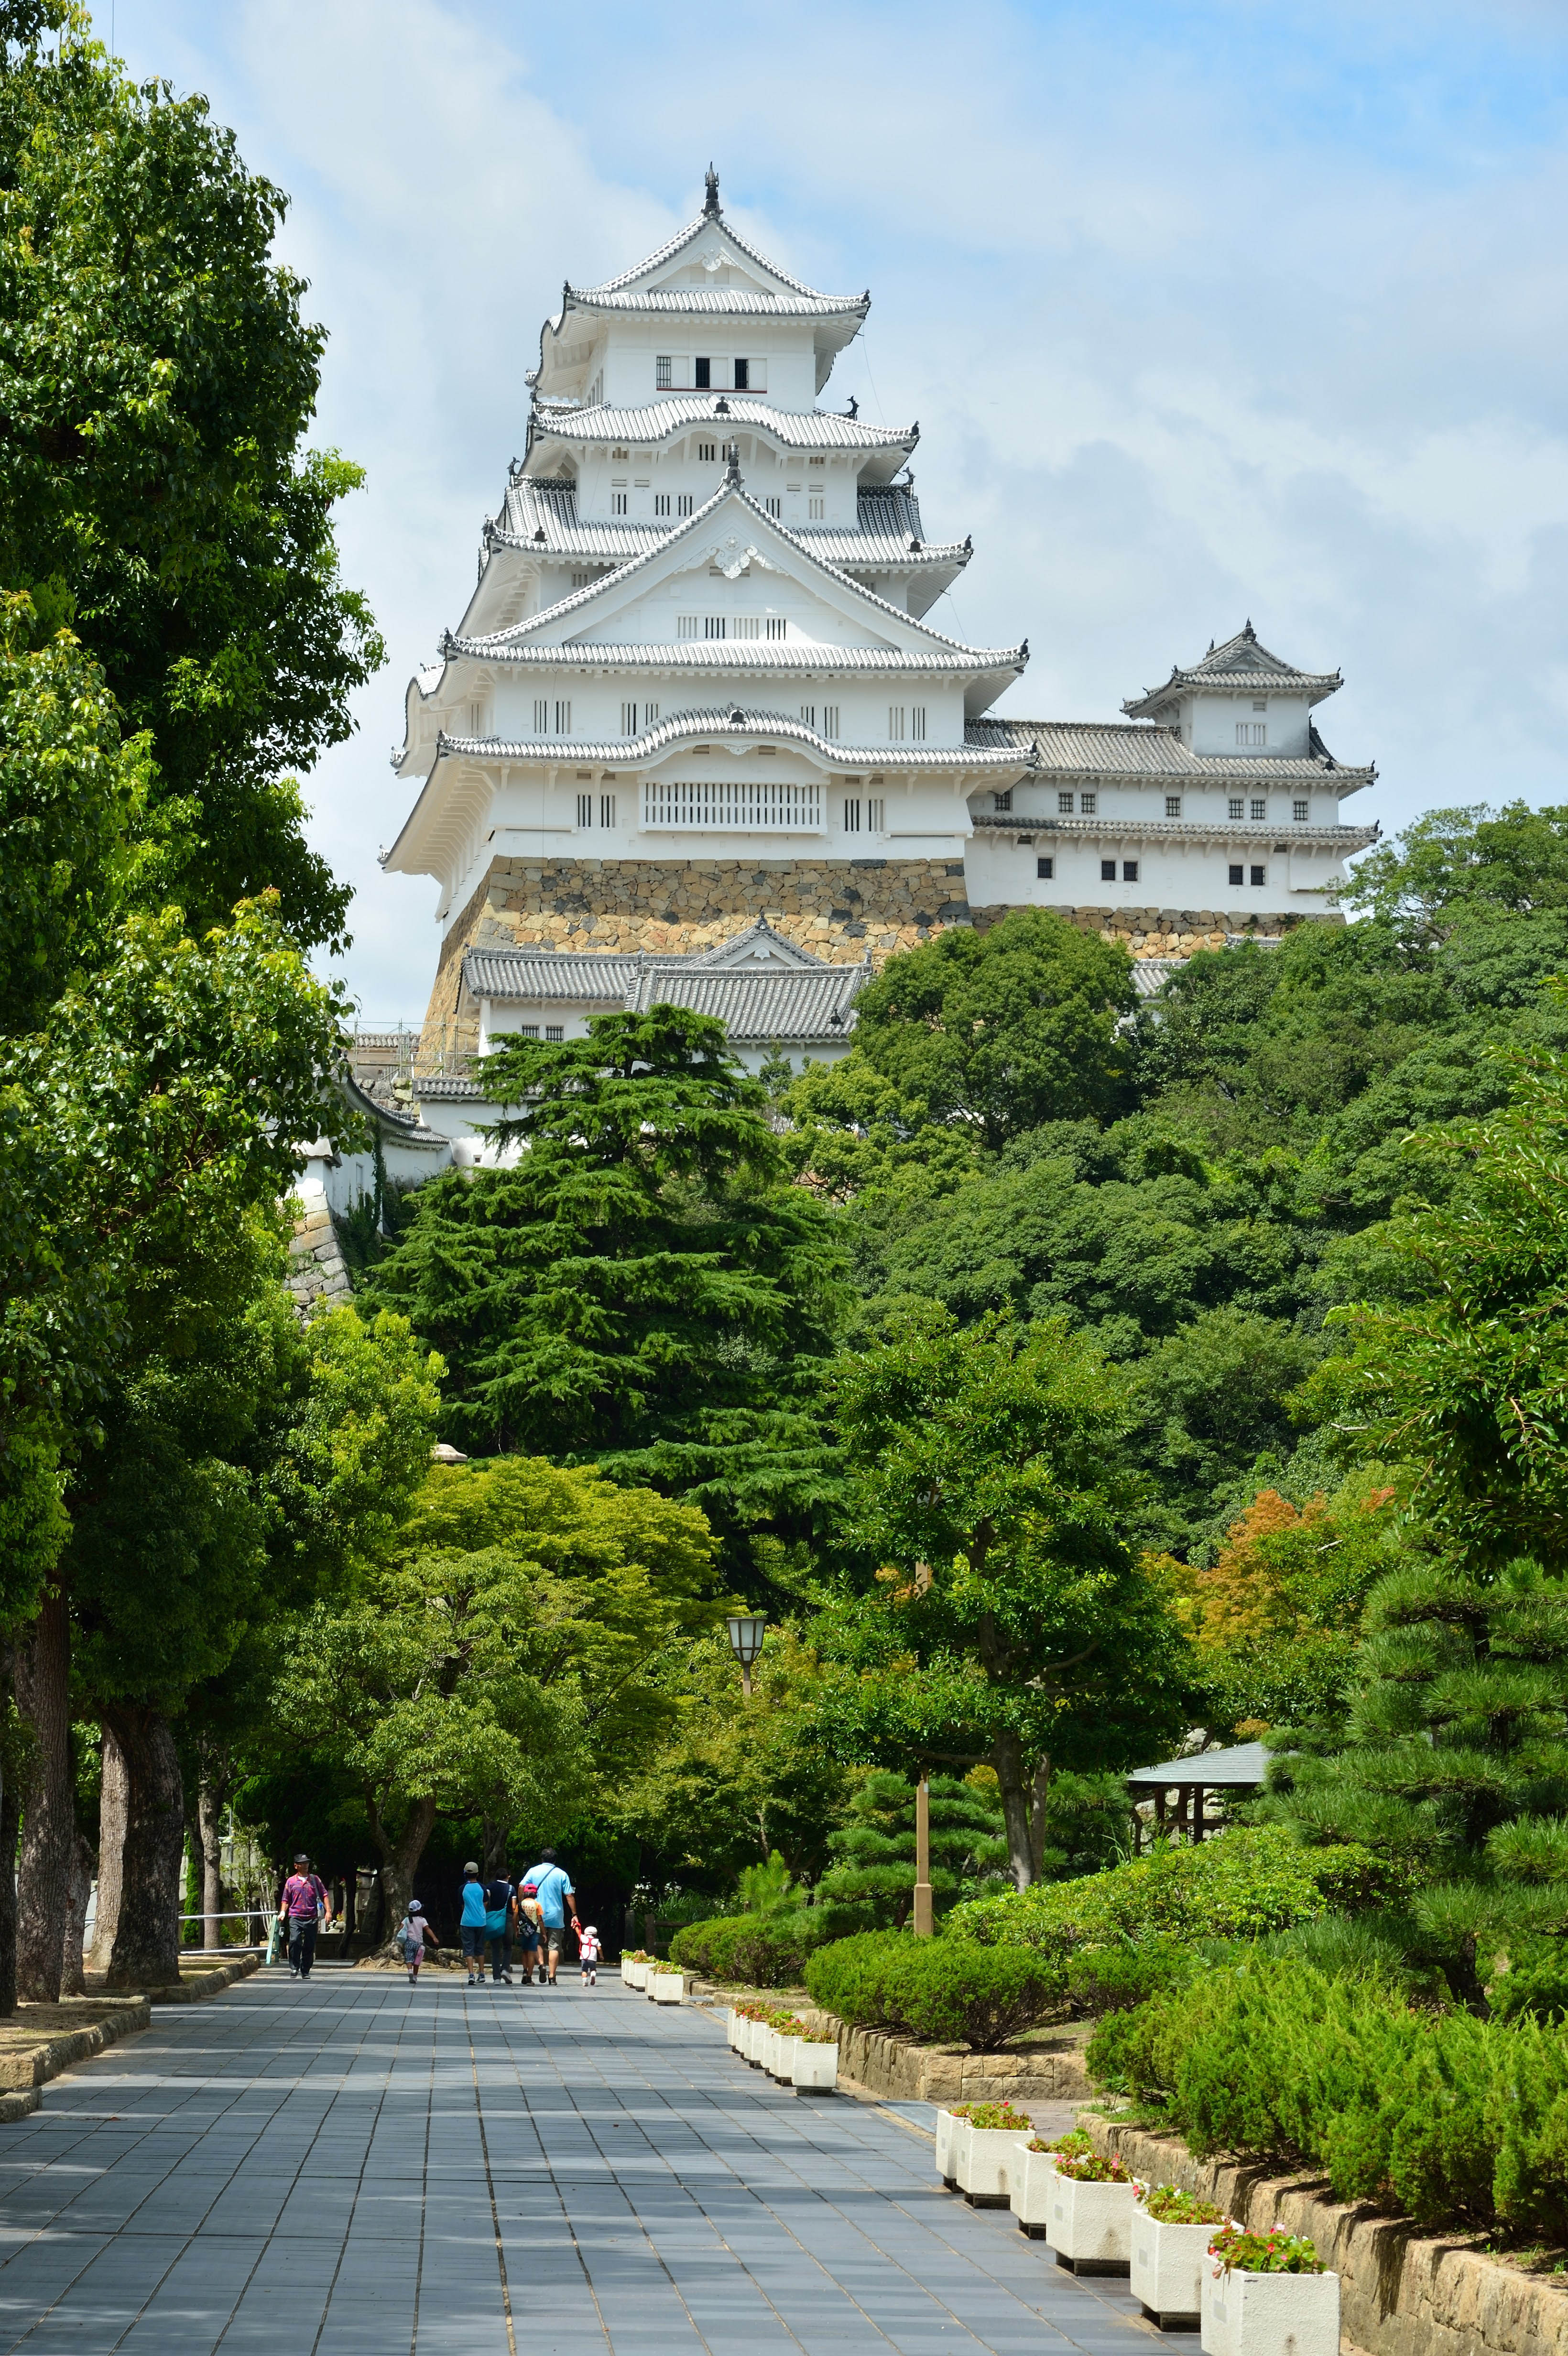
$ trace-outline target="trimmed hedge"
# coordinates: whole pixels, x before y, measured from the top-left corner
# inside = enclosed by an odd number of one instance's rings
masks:
[[[873,1932],[841,1940],[818,1949],[805,1964],[805,1987],[818,2005],[852,2025],[907,2033],[924,2042],[964,2044],[981,2052],[996,2051],[1059,2008],[1065,1992],[1065,1976],[1059,1964],[1021,1948],[984,1946],[946,1934],[919,1941],[906,1933]]]
[[[1371,1852],[1349,1843],[1311,1849],[1297,1843],[1285,1825],[1232,1829],[1196,1846],[1166,1847],[1107,1871],[1064,1882],[1046,1883],[955,1907],[946,1921],[949,1933],[989,1944],[1020,1944],[1061,1953],[1087,1943],[1259,1936],[1288,1930],[1334,1911],[1352,1911],[1400,1895],[1403,1885],[1396,1872]]]
[[[1339,2201],[1392,2203],[1422,2225],[1452,2223],[1560,2244],[1568,2239],[1568,2039],[1534,2019],[1484,2021],[1461,2009],[1439,2015],[1412,2010],[1386,1983],[1332,1976],[1283,1959],[1223,1968],[1102,2022],[1086,2051],[1091,2073],[1179,2132],[1200,2156],[1218,2149],[1322,2169]]]
[[[670,1959],[688,1970],[717,1982],[770,1987],[801,1985],[806,1955],[827,1936],[827,1927],[815,1924],[811,1910],[799,1909],[770,1914],[720,1918],[687,1925],[674,1935],[670,1944]]]

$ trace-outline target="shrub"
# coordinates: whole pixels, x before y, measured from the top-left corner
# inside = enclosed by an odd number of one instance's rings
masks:
[[[716,1982],[765,1987],[799,1986],[806,1955],[827,1936],[827,1927],[813,1921],[815,1910],[798,1909],[767,1914],[721,1918],[686,1926],[671,1939],[670,1958],[687,1968]]]
[[[946,1936],[922,1941],[896,1933],[864,1933],[821,1947],[805,1963],[805,1985],[818,2005],[855,2025],[904,2032],[927,2042],[965,2044],[978,2051],[995,2051],[1060,2007],[1066,1987],[1061,1966],[1025,1949],[987,1947]]]
[[[1135,2008],[1160,1991],[1187,1986],[1202,1968],[1201,1959],[1193,1949],[1162,1938],[1141,1944],[1092,1946],[1069,1957],[1066,1966],[1066,1991],[1075,2011],[1098,2016]]]
[[[1510,2021],[1528,2016],[1541,2022],[1560,2024],[1568,2019],[1568,1954],[1560,1941],[1552,1940],[1533,1947],[1528,1944],[1512,1957],[1509,1969],[1498,1974],[1487,1990],[1493,2016]]]
[[[1108,1871],[1069,1881],[1047,1882],[955,1907],[945,1925],[949,1934],[991,1944],[1025,1944],[1057,1953],[1085,1944],[1257,1936],[1287,1930],[1328,1913],[1376,1903],[1400,1893],[1403,1884],[1397,1870],[1367,1850],[1348,1843],[1311,1849],[1297,1843],[1287,1826],[1267,1825],[1232,1830],[1195,1846],[1164,1847]]]
[[[1455,2223],[1560,2242],[1568,2236],[1568,2040],[1532,2019],[1482,2021],[1466,2011],[1414,2012],[1378,1980],[1334,1978],[1301,1963],[1264,1959],[1208,1974],[1185,1990],[1158,1995],[1133,2011],[1108,2016],[1090,2041],[1086,2060],[1096,2079],[1128,2093],[1181,2133],[1200,2156],[1218,2148],[1321,2167],[1339,2200],[1392,2202],[1422,2225]]]

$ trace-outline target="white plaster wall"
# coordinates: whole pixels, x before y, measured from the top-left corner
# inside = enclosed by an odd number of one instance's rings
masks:
[[[1266,728],[1266,743],[1254,756],[1264,761],[1270,755],[1304,757],[1308,751],[1310,710],[1305,696],[1263,693],[1258,696],[1199,694],[1182,698],[1179,707],[1183,738],[1197,754],[1248,758],[1252,748],[1237,743],[1237,725],[1261,724]],[[1265,708],[1255,712],[1253,702],[1262,702]]]

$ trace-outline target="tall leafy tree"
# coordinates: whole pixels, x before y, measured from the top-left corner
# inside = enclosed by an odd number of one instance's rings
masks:
[[[785,1183],[763,1093],[727,1053],[722,1024],[680,1009],[657,1005],[645,1013],[597,1016],[586,1038],[557,1044],[517,1041],[496,1047],[485,1064],[485,1086],[507,1109],[496,1140],[516,1151],[503,1168],[444,1174],[420,1192],[407,1232],[376,1273],[375,1295],[408,1316],[447,1362],[449,1421],[472,1448],[589,1458],[688,1497],[729,1533],[764,1522],[796,1530],[818,1524],[837,1492],[815,1398],[840,1293],[840,1263],[827,1212],[806,1191]]]
[[[0,585],[30,590],[47,618],[69,621],[99,663],[132,731],[149,731],[156,763],[155,788],[184,822],[177,887],[196,925],[222,920],[237,900],[273,888],[295,936],[307,942],[340,937],[348,894],[304,841],[299,787],[282,773],[349,734],[348,696],[383,655],[366,602],[338,579],[332,512],[361,476],[336,455],[301,452],[317,395],[325,333],[302,316],[304,286],[272,252],[286,204],[281,190],[246,167],[201,96],[177,97],[165,83],[133,84],[92,38],[86,6],[58,0],[5,11],[8,69],[0,78]]]
[[[1184,1725],[1185,1651],[1168,1597],[1129,1544],[1136,1495],[1125,1470],[1128,1411],[1124,1389],[1088,1343],[1052,1320],[1026,1330],[991,1318],[962,1330],[938,1312],[841,1366],[837,1387],[839,1422],[861,1485],[845,1532],[854,1532],[857,1558],[817,1624],[820,1644],[859,1671],[841,1698],[841,1738],[852,1754],[913,1765],[992,1766],[1000,1787],[1011,1870],[1020,1889],[1041,1872],[1052,1767],[1095,1768],[1156,1756]]]

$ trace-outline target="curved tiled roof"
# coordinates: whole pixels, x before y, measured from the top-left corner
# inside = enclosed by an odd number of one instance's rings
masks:
[[[1231,821],[1220,817],[1200,821],[1145,818],[1135,812],[1111,812],[1082,819],[1014,812],[1003,817],[972,813],[971,822],[976,829],[1027,835],[1050,834],[1085,840],[1135,835],[1165,842],[1209,842],[1220,841],[1259,848],[1278,843],[1282,836],[1293,846],[1341,852],[1347,854],[1381,838],[1381,827],[1322,826],[1276,819],[1270,823]]]
[[[576,512],[576,485],[523,476],[508,487],[504,508],[507,523],[486,519],[485,544],[621,562],[650,552],[666,542],[675,527],[667,522],[582,521]],[[821,526],[781,525],[786,536],[816,559],[842,570],[851,565],[912,572],[931,568],[963,568],[973,554],[970,543],[927,544],[920,536],[918,509],[912,494],[901,489],[893,498],[863,488],[859,495],[859,524],[855,530]]]
[[[465,639],[449,636],[443,645],[450,652],[485,661],[611,670],[624,668],[745,672],[775,670],[798,673],[861,671],[869,674],[972,675],[1008,669],[1022,670],[1028,660],[1027,644],[1010,649],[946,648],[907,650],[800,643],[682,641],[666,644],[571,641],[566,644],[509,646],[496,639]]]
[[[1249,621],[1232,639],[1211,649],[1197,664],[1185,668],[1174,666],[1168,680],[1123,703],[1122,710],[1132,717],[1147,717],[1176,694],[1197,690],[1239,693],[1264,691],[1304,693],[1314,702],[1337,691],[1342,683],[1341,673],[1307,673],[1284,661],[1261,644]]]
[[[704,211],[680,230],[664,245],[634,267],[598,285],[579,291],[588,295],[604,296],[630,287],[647,273],[671,262],[705,230],[714,227],[748,259],[757,264],[795,294],[819,300],[829,300],[770,260],[749,243],[731,224],[717,214]]]
[[[675,1004],[723,1021],[732,1039],[747,1044],[845,1040],[854,1027],[853,1002],[870,974],[869,961],[835,966],[816,958],[762,921],[709,950],[688,955],[573,952],[526,947],[468,949],[464,958],[463,980],[473,996],[516,1004],[597,1002],[639,1012],[657,1003]]]
[[[696,424],[711,424],[722,434],[740,426],[766,433],[791,449],[914,450],[919,439],[918,423],[905,428],[877,428],[837,412],[782,411],[745,393],[675,395],[637,409],[582,408],[541,399],[536,402],[528,427],[529,443],[548,437],[573,443],[654,443]],[[727,411],[715,411],[718,399],[728,402]]]
[[[1042,776],[1184,779],[1192,784],[1227,782],[1265,790],[1269,784],[1338,777],[1342,790],[1372,781],[1376,768],[1339,764],[1319,743],[1313,753],[1298,757],[1264,753],[1249,755],[1193,754],[1175,728],[1137,723],[1034,722],[981,718],[969,725],[977,742],[1035,749]]]
[[[1013,775],[1034,765],[1029,753],[968,744],[948,746],[907,744],[852,745],[827,739],[793,715],[764,710],[695,707],[671,714],[634,737],[601,741],[545,738],[516,740],[438,735],[436,759],[453,755],[497,760],[539,760],[639,766],[689,741],[763,737],[795,744],[837,768],[909,768],[999,767]]]
[[[798,318],[865,315],[869,306],[869,293],[855,297],[831,297],[814,294],[776,295],[756,289],[693,286],[682,288],[601,292],[567,287],[563,294],[563,306],[583,312],[757,316]]]

